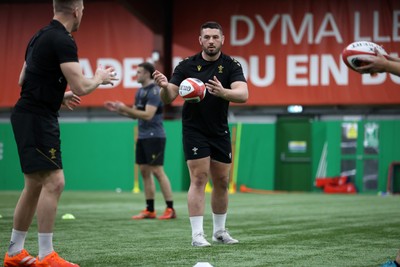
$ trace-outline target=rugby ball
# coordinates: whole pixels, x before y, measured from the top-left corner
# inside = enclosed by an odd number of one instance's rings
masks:
[[[188,78],[184,80],[180,83],[179,90],[179,94],[186,102],[191,103],[197,103],[204,99],[206,92],[206,88],[204,83],[200,80],[196,78]]]
[[[380,53],[385,56],[388,56],[387,52],[383,48],[383,47],[375,43],[367,41],[358,41],[350,44],[343,50],[342,55],[342,59],[344,62],[350,69],[355,70],[355,68],[360,67],[364,65],[368,65],[369,63],[361,60],[370,58],[376,56],[375,49],[376,47]]]

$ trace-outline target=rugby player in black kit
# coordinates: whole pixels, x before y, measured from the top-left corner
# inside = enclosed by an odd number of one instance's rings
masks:
[[[161,97],[164,103],[169,104],[177,97],[180,83],[187,78],[198,78],[205,83],[207,90],[205,98],[200,103],[184,103],[182,112],[183,140],[184,153],[191,179],[188,194],[188,206],[190,221],[192,229],[192,246],[202,247],[211,245],[205,238],[203,227],[203,220],[205,201],[205,188],[210,174],[213,186],[211,198],[211,204],[213,215],[213,230],[212,241],[224,244],[234,244],[240,242],[232,237],[225,228],[228,204],[228,196],[229,174],[231,166],[231,141],[227,118],[228,114],[229,102],[244,103],[248,100],[248,87],[240,63],[231,57],[222,53],[221,49],[224,42],[223,28],[216,22],[211,21],[203,24],[200,29],[199,43],[202,49],[200,53],[184,59],[175,69],[169,82],[164,74],[154,71],[154,79],[161,88]]]
[[[58,113],[62,103],[71,109],[80,103],[80,96],[89,94],[102,84],[110,84],[116,79],[112,68],[103,69],[99,67],[96,71],[94,77],[89,79],[84,76],[78,58],[76,44],[71,33],[77,31],[81,22],[84,7],[83,0],[53,0],[54,16],[50,24],[41,29],[33,36],[28,44],[25,55],[25,60],[19,78],[19,84],[22,88],[20,96],[12,112],[11,121],[20,159],[21,168],[24,175],[24,188],[14,211],[13,226],[9,247],[5,256],[3,266],[25,266],[46,267],[50,266],[69,267],[79,267],[79,265],[66,261],[55,252],[53,246],[53,229],[58,204],[65,182],[60,148],[61,146]],[[36,258],[30,255],[24,247],[27,233],[36,212],[37,218],[39,252]],[[65,92],[68,83],[71,91]]]

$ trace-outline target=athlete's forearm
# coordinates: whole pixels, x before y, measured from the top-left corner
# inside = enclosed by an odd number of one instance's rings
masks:
[[[97,69],[94,76],[91,78],[86,78],[82,73],[82,69],[78,62],[68,62],[60,64],[61,69],[63,73],[66,78],[72,92],[79,96],[87,95],[93,91],[101,85],[111,84],[112,86],[112,81],[119,80],[115,76],[114,71],[111,67],[104,69],[100,66]]]
[[[245,83],[241,83],[243,84],[236,85],[231,89],[226,89],[223,91],[222,98],[223,98],[228,101],[236,103],[245,103],[248,99],[248,91],[247,84]]]
[[[81,96],[89,94],[97,88],[102,84],[102,80],[95,76],[96,77],[90,78],[85,78],[85,76],[80,86],[76,87],[70,86],[72,91],[76,94],[80,96]]]
[[[165,104],[169,104],[174,101],[178,94],[179,93],[175,93],[174,88],[176,86],[169,83],[167,87],[166,88],[162,87],[161,86],[160,93],[160,97],[163,103]]]
[[[400,62],[398,61],[388,61],[385,67],[385,70],[390,73],[395,75],[400,76]]]
[[[132,108],[125,105],[122,105],[118,107],[118,113],[135,119],[150,120],[154,117],[154,114],[155,113],[144,110],[140,110],[134,107]]]

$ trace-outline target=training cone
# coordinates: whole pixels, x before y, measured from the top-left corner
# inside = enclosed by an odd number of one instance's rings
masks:
[[[64,220],[68,220],[75,219],[75,216],[71,214],[67,213],[67,214],[62,215],[62,219]]]
[[[230,184],[229,189],[229,193],[232,194],[236,193],[236,185],[232,184]]]
[[[140,193],[140,188],[138,187],[134,187],[132,191],[134,193]]]

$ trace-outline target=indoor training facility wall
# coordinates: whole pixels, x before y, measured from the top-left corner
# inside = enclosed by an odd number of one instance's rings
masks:
[[[136,121],[110,121],[106,122],[60,122],[61,131],[63,163],[66,179],[66,190],[114,190],[118,188],[124,191],[129,191],[133,189],[135,176],[134,135],[134,130],[137,125]],[[238,189],[242,184],[251,188],[267,190],[275,190],[275,181],[280,177],[275,177],[276,153],[276,123],[232,123],[230,125],[233,144],[233,162],[231,178],[236,182]],[[309,179],[314,181],[324,144],[328,145],[326,176],[340,176],[340,156],[341,127],[342,121],[312,121],[312,144],[310,144],[311,153],[312,175]],[[167,135],[167,141],[165,159],[165,170],[171,181],[173,191],[186,191],[189,186],[189,177],[183,154],[181,135],[181,120],[164,122]],[[17,151],[10,123],[0,123],[0,190],[20,190],[23,186],[23,176],[20,169]],[[379,125],[379,173],[377,190],[385,192],[387,184],[388,167],[392,161],[400,161],[400,143],[395,140],[400,134],[400,121],[394,120],[378,120],[373,122]],[[136,168],[136,178],[142,187],[139,172]]]

